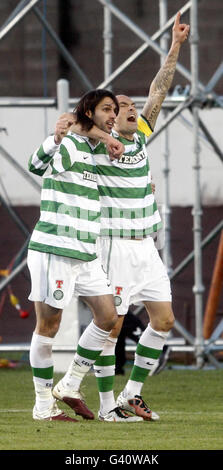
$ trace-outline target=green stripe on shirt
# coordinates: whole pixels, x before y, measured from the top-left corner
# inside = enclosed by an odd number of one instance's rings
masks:
[[[95,211],[91,210],[83,209],[79,207],[75,207],[61,202],[52,201],[48,200],[42,200],[41,205],[41,212],[44,211],[63,214],[69,214],[70,217],[86,220],[92,221],[96,221],[100,222],[99,220],[100,216],[100,212]]]
[[[149,183],[146,187],[140,188],[129,188],[113,187],[103,186],[99,185],[98,188],[100,196],[109,196],[113,198],[125,198],[140,199],[152,193],[152,189],[150,184]]]
[[[39,220],[35,226],[35,230],[49,234],[49,235],[66,237],[79,240],[79,241],[83,242],[92,243],[94,244],[98,235],[97,233],[89,232],[85,231],[77,230],[73,226],[69,226],[59,225],[48,222],[46,222]]]
[[[89,199],[93,199],[98,200],[99,198],[98,191],[99,190],[90,188],[87,186],[75,184],[71,182],[58,181],[52,178],[45,178],[43,184],[43,189],[48,189],[58,191],[67,194],[71,194],[88,198]]]

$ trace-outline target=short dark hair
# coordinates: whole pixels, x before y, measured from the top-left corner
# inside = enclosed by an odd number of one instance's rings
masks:
[[[115,95],[111,91],[104,89],[96,89],[88,92],[83,95],[76,107],[73,111],[76,116],[76,122],[81,124],[83,129],[88,131],[92,128],[93,124],[93,120],[86,115],[87,110],[94,113],[96,107],[104,97],[110,97],[116,105],[115,111],[117,116],[119,109],[119,104],[117,99]]]

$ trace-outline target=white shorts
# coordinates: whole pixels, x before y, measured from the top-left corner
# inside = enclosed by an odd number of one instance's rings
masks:
[[[28,250],[27,262],[31,277],[31,292],[29,296],[29,300],[34,301],[40,301],[59,309],[65,308],[70,302],[73,296],[94,296],[112,294],[111,284],[102,268],[101,264],[98,258],[90,262],[85,262],[80,260],[32,250]]]
[[[119,315],[125,315],[132,304],[138,304],[144,301],[172,301],[170,282],[166,268],[163,263],[155,246],[152,236],[141,240],[123,239],[115,238],[111,239],[107,238],[100,238],[98,245],[98,251],[102,264],[104,270],[111,281],[114,295],[116,308]]]

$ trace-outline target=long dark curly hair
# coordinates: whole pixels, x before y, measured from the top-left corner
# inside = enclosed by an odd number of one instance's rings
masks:
[[[116,107],[115,111],[117,116],[119,109],[119,105],[116,97],[111,91],[104,89],[96,89],[88,92],[83,95],[76,107],[73,111],[76,117],[76,123],[80,123],[84,130],[88,131],[92,128],[93,124],[93,120],[86,115],[86,112],[90,111],[94,113],[96,107],[104,97],[110,97],[114,102]]]

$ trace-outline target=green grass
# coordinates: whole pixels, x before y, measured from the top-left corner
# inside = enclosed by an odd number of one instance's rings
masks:
[[[157,376],[149,377],[143,389],[143,396],[152,408],[160,414],[160,421],[128,424],[118,423],[102,423],[97,420],[91,421],[85,421],[79,417],[79,423],[44,422],[32,421],[32,410],[34,402],[34,393],[31,372],[29,366],[25,365],[19,368],[11,369],[0,368],[1,397],[0,402],[0,450],[7,450],[135,450],[223,450],[223,396],[222,392],[223,380],[223,372],[219,370],[165,370]],[[84,379],[83,390],[88,406],[97,414],[99,402],[95,379],[93,375],[89,375]],[[116,376],[115,383],[115,396],[119,393],[128,379],[129,371],[123,376]],[[64,405],[60,406],[72,417],[72,411]],[[63,375],[58,373],[55,377],[55,382]]]

